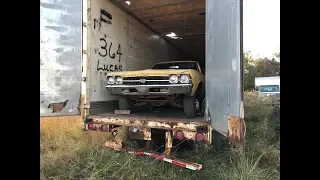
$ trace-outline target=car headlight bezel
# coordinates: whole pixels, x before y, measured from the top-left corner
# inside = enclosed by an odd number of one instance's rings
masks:
[[[179,76],[175,74],[171,74],[170,76],[169,74],[169,83],[174,84],[178,83],[179,81]],[[175,77],[177,78],[173,81],[172,80],[172,79],[170,78]]]
[[[189,83],[191,79],[189,75],[187,74],[181,74],[179,77],[179,82],[183,84]],[[184,77],[186,77],[186,79],[184,80],[181,79]]]
[[[115,78],[112,76],[108,76],[106,78],[107,80],[107,84],[112,85],[116,83]]]
[[[115,79],[116,84],[123,84],[123,78],[120,76],[116,76]]]

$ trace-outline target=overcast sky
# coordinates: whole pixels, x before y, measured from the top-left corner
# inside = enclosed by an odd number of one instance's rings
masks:
[[[280,51],[280,0],[244,0],[243,5],[244,10],[243,15],[243,25],[244,51],[250,50],[254,57],[269,57],[273,54]]]

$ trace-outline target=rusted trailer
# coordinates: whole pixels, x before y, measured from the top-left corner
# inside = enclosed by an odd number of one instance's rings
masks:
[[[40,0],[40,7],[40,97],[40,116],[82,115],[84,122],[84,129],[106,132],[118,133],[112,129],[116,126],[129,126],[130,138],[151,141],[153,130],[163,130],[166,138],[165,146],[166,155],[162,156],[149,152],[137,152],[127,149],[130,153],[149,155],[170,163],[194,170],[200,170],[202,165],[172,158],[170,152],[172,145],[172,139],[185,139],[202,141],[210,144],[214,138],[213,131],[235,140],[243,141],[245,128],[243,117],[243,80],[242,47],[242,0],[137,0],[130,2],[119,0]],[[145,69],[158,62],[191,59],[199,61],[206,70],[206,95],[204,115],[191,119],[184,118],[178,111],[164,110],[160,113],[150,112],[137,112],[131,113],[118,110],[117,97],[109,94],[105,88],[107,72]],[[113,146],[121,150],[126,150],[123,146],[116,143]],[[165,35],[176,34],[175,38]]]

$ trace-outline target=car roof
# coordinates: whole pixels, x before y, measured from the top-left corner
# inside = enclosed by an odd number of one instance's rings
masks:
[[[196,61],[188,60],[184,60],[182,61],[170,61],[155,63],[156,64],[162,64],[171,63],[175,63],[188,62],[198,62]]]

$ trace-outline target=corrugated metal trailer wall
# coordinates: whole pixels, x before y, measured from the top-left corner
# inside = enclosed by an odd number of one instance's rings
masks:
[[[206,100],[207,106],[206,113],[212,122],[213,128],[223,135],[227,136],[228,132],[228,114],[237,117],[243,117],[243,84],[242,33],[242,0],[208,0],[206,8],[206,67],[207,71],[206,76]]]
[[[81,77],[82,49],[81,45],[82,39],[82,0],[61,0],[57,1],[53,0],[41,0],[40,3],[40,116],[78,115],[79,111],[81,88]]]

